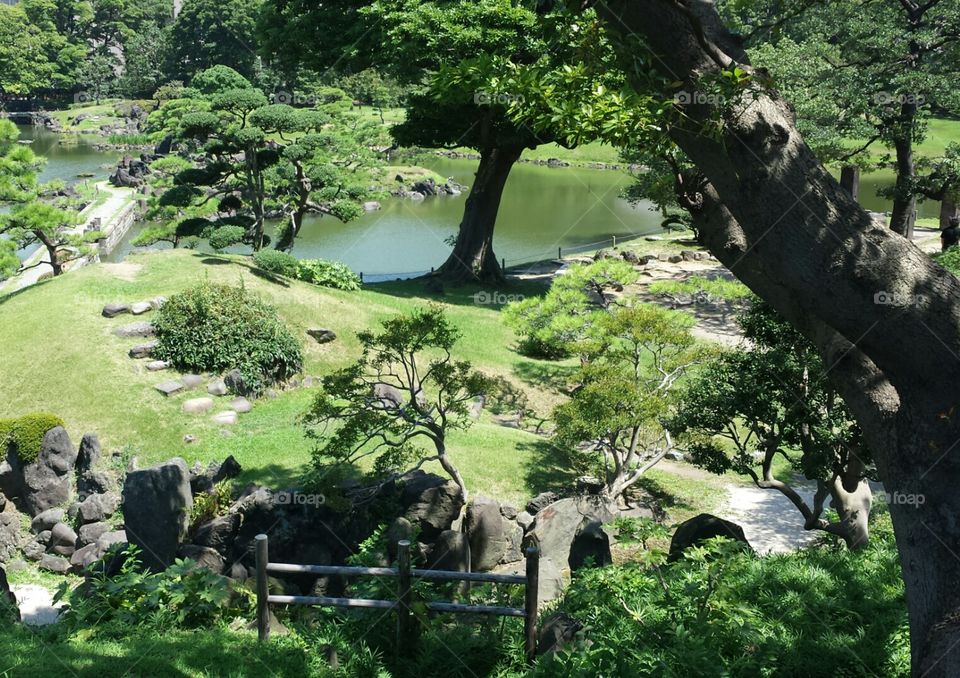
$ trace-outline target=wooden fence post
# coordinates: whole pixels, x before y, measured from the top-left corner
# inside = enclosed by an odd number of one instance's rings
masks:
[[[613,249],[616,249],[617,247],[617,237],[618,236],[614,235],[612,237],[612,245]]]
[[[268,537],[264,534],[258,534],[255,538],[257,609],[257,615],[258,637],[261,642],[268,640],[270,629],[268,598],[268,583],[267,574],[268,552]]]
[[[532,663],[536,656],[539,576],[539,563],[540,553],[538,547],[530,546],[526,551],[526,576],[527,580],[525,594],[525,644],[526,656],[528,663]]]
[[[411,612],[410,607],[412,602],[411,583],[411,564],[410,553],[411,541],[401,539],[398,543],[398,572],[399,582],[398,605],[398,654],[400,648],[407,648],[411,638]]]
[[[562,247],[558,247],[558,259],[562,259]]]

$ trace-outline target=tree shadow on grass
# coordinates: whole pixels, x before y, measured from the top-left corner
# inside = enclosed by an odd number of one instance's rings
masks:
[[[525,360],[514,364],[513,372],[521,381],[530,386],[543,389],[547,389],[556,392],[566,392],[574,377],[578,372],[578,367],[571,365]]]
[[[524,481],[526,486],[533,495],[548,491],[560,492],[575,486],[576,478],[581,475],[584,458],[582,453],[555,445],[550,439],[540,439],[518,444],[518,450],[525,456]]]
[[[385,294],[391,296],[408,299],[421,299],[426,302],[431,301],[454,305],[482,307],[499,310],[508,303],[532,296],[540,296],[546,292],[548,285],[542,282],[527,280],[512,280],[499,285],[488,285],[466,284],[455,286],[440,284],[442,291],[438,291],[432,288],[439,281],[429,276],[407,280],[369,284],[364,285],[366,291]]]

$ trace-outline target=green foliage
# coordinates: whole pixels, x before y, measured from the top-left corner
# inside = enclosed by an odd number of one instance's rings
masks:
[[[37,459],[46,433],[56,427],[65,426],[63,420],[55,415],[46,413],[32,413],[13,419],[0,419],[0,449],[4,449],[8,445],[23,464],[29,464]]]
[[[159,359],[167,360],[180,369],[222,373],[235,368],[239,369],[249,387],[257,393],[270,384],[288,379],[301,371],[303,364],[301,345],[283,323],[274,307],[264,302],[243,288],[203,282],[171,297],[158,312],[154,321],[158,343],[156,354]]]
[[[579,571],[558,608],[581,622],[585,627],[571,649],[539,658],[533,676],[581,675],[590,676],[664,675],[715,676],[765,676],[908,675],[910,663],[906,611],[896,549],[888,519],[874,526],[877,538],[861,552],[840,552],[825,548],[812,548],[785,555],[755,557],[720,539],[687,551],[682,561],[653,568],[638,564]]]
[[[190,82],[190,86],[206,96],[211,96],[232,90],[252,89],[253,87],[249,80],[229,66],[219,64],[198,73]]]
[[[363,332],[357,335],[364,353],[355,363],[323,378],[321,389],[303,418],[308,436],[319,441],[313,452],[313,463],[308,483],[319,488],[331,488],[330,478],[343,478],[346,469],[370,472],[373,477],[381,480],[397,476],[428,459],[438,460],[466,494],[462,478],[447,454],[447,437],[450,431],[468,428],[472,423],[468,411],[468,403],[486,390],[486,379],[467,362],[454,359],[453,352],[460,335],[439,307],[428,307],[383,321],[380,332]]]
[[[264,249],[254,254],[253,258],[255,263],[258,267],[266,272],[287,277],[297,277],[299,269],[299,263],[297,259],[288,253],[270,249]]]
[[[944,252],[933,255],[934,260],[947,270],[955,275],[960,276],[960,245],[956,245]]]
[[[299,260],[296,276],[303,281],[320,286],[350,291],[355,291],[361,289],[361,278],[342,262],[319,260]]]
[[[191,0],[184,5],[170,29],[169,48],[166,57],[165,69],[167,76],[192,83],[194,76],[203,70],[218,66],[228,67],[248,79],[256,76],[255,30],[256,18],[261,3],[242,0]]]
[[[195,495],[189,522],[191,529],[218,516],[224,514],[233,502],[232,484],[228,479],[218,483],[208,492],[202,492]]]
[[[565,274],[554,279],[549,291],[542,298],[529,298],[508,305],[504,310],[504,322],[520,336],[519,350],[526,355],[553,359],[567,357],[576,350],[579,342],[583,340],[588,330],[609,305],[608,294],[611,290],[621,289],[637,279],[637,273],[629,263],[614,259],[600,259],[593,264],[573,264]]]
[[[0,239],[0,282],[13,275],[20,268],[20,261],[16,253],[17,249],[15,243],[6,239]]]
[[[683,281],[671,280],[658,281],[649,286],[649,291],[655,294],[661,294],[673,296],[687,296],[712,300],[740,301],[750,298],[753,294],[745,285],[737,280],[731,280],[723,277],[707,278],[699,275],[695,275]]]
[[[83,586],[70,590],[67,582],[62,585],[57,597],[67,597],[69,606],[62,617],[62,623],[75,632],[84,629],[91,634],[120,635],[135,627],[142,630],[165,631],[176,628],[204,628],[250,611],[250,597],[233,593],[227,578],[197,565],[194,561],[177,559],[173,565],[159,573],[141,572],[137,559],[138,549],[129,545],[119,557],[124,559],[118,573],[111,577],[95,565],[88,575]]]

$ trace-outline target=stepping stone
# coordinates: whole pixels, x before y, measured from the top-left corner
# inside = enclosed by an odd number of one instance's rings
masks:
[[[129,305],[121,303],[112,303],[104,306],[102,310],[102,316],[106,318],[112,318],[122,314],[130,313],[130,309]]]
[[[160,309],[166,302],[167,298],[163,296],[159,296],[149,302],[152,308],[156,310]]]
[[[218,396],[223,396],[227,394],[227,387],[223,379],[218,378],[210,381],[207,388],[207,392],[211,395]]]
[[[129,354],[130,358],[137,359],[147,358],[152,355],[158,344],[156,340],[135,346],[129,350]]]
[[[230,406],[233,411],[239,414],[247,413],[252,410],[252,403],[246,398],[242,397],[238,397],[231,402]]]
[[[231,426],[236,424],[238,420],[238,414],[234,411],[225,411],[218,413],[212,417],[212,421],[217,424]]]
[[[194,374],[187,374],[181,376],[181,380],[184,385],[186,389],[194,389],[202,385],[205,379],[202,376]]]
[[[150,302],[138,302],[130,305],[130,311],[134,316],[142,315],[154,309]]]
[[[165,361],[154,361],[147,364],[146,367],[148,371],[160,371],[165,370],[169,368],[169,363]]]
[[[310,376],[306,376],[303,381],[303,386],[306,388],[314,387],[315,381],[314,377]]]
[[[173,380],[156,385],[154,388],[163,395],[168,397],[184,390],[184,385],[181,381]]]
[[[144,321],[140,321],[119,327],[114,330],[114,334],[119,337],[127,338],[134,337],[151,337],[155,335],[155,329],[152,323]]]
[[[212,409],[214,405],[214,400],[209,397],[201,397],[185,401],[182,406],[182,412],[190,414],[199,414],[204,413]]]

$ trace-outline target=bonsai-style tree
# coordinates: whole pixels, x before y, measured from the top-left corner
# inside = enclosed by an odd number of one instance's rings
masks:
[[[611,291],[622,290],[624,286],[636,281],[638,274],[630,264],[621,260],[605,258],[589,265],[579,264],[571,266],[565,273],[555,279],[547,293],[541,297],[533,297],[509,304],[504,311],[505,321],[521,337],[519,348],[524,354],[548,358],[563,358],[575,352],[578,344],[586,335],[598,315],[603,316],[615,303],[610,296]]]
[[[592,471],[603,483],[602,498],[614,504],[674,447],[667,425],[677,380],[701,358],[690,329],[694,321],[689,315],[646,304],[637,304],[597,316],[580,349],[587,361],[581,369],[580,384],[569,401],[555,408],[556,444],[570,448],[587,446],[581,471]]]
[[[451,431],[466,428],[471,424],[467,404],[485,391],[487,380],[466,362],[454,359],[452,352],[460,335],[438,307],[430,307],[384,321],[380,331],[359,333],[363,355],[352,365],[324,378],[321,390],[304,418],[309,436],[319,441],[313,453],[312,483],[324,486],[357,470],[368,470],[381,485],[429,462],[437,462],[459,487],[465,504],[469,498],[466,483],[449,454],[448,437]]]
[[[873,498],[867,477],[873,462],[862,438],[862,434],[839,395],[826,380],[826,370],[813,345],[762,302],[757,302],[741,317],[741,324],[752,348],[724,353],[704,368],[683,389],[676,415],[669,427],[689,444],[692,462],[720,475],[730,470],[751,478],[757,487],[779,491],[798,508],[807,530],[821,530],[842,537],[850,549],[865,546],[869,538],[868,521]],[[818,484],[811,506],[788,481],[775,478],[773,463],[779,456],[787,460],[794,469]],[[839,515],[839,521],[830,521],[823,514],[828,497]]]

